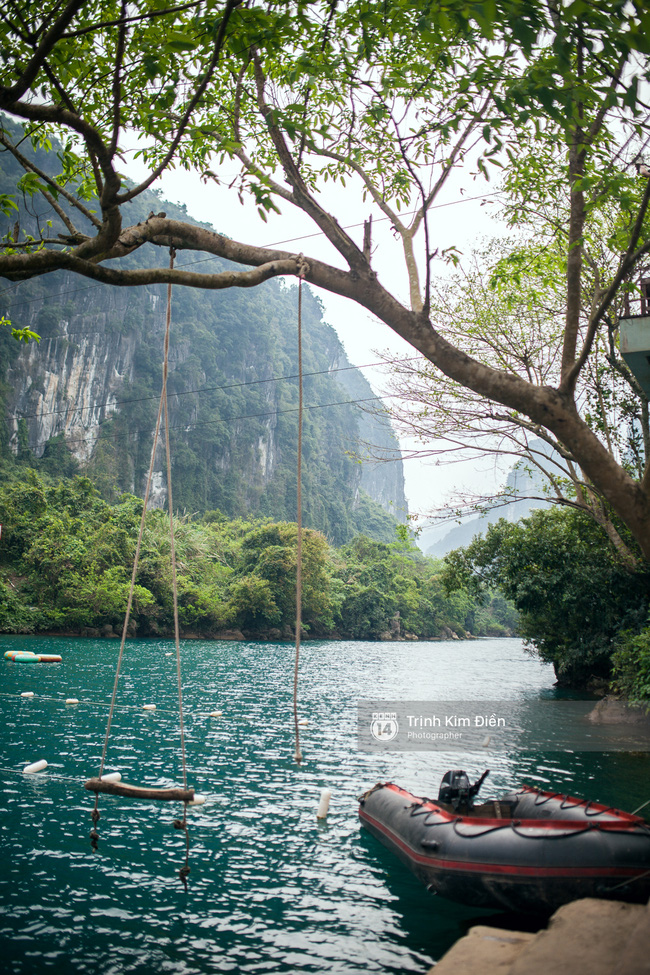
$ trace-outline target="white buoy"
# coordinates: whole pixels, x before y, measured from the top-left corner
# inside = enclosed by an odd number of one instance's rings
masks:
[[[112,782],[120,782],[122,778],[121,773],[116,771],[101,775],[101,781]]]
[[[143,705],[143,707],[144,711],[145,710],[151,711],[156,710],[156,705],[154,704],[147,704]]]
[[[79,700],[76,698],[67,698],[65,701],[66,704],[78,704]]]
[[[21,692],[21,697],[27,698],[31,698],[35,696],[33,691],[27,691],[25,692]]]
[[[170,657],[174,655],[173,654],[172,652],[166,652],[165,655],[166,657]]]
[[[193,800],[188,802],[188,806],[198,806],[204,804],[206,800],[206,796],[199,793],[195,793]]]
[[[23,774],[30,774],[38,772],[44,770],[48,764],[46,760],[40,760],[26,766],[23,770]]]
[[[317,811],[317,819],[324,819],[327,817],[331,795],[332,795],[331,790],[325,788],[321,790],[319,803]]]
[[[310,724],[309,723],[308,719],[301,719],[298,721],[298,725],[302,727],[306,727]]]
[[[209,713],[210,718],[211,717],[221,717],[223,713],[221,710],[216,710]]]
[[[487,736],[482,743],[482,747],[485,748],[489,747],[491,740],[491,736]]]

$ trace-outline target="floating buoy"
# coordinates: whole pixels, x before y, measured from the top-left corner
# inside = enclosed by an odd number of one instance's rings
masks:
[[[65,701],[66,704],[78,704],[79,700],[77,698],[71,697],[73,698],[67,698]]]
[[[31,698],[35,696],[33,691],[27,691],[25,692],[21,692],[21,697],[27,698]]]
[[[165,655],[166,657],[170,657],[174,655],[173,654],[172,652],[166,652]]]
[[[112,772],[105,774],[101,775],[101,780],[107,782],[120,782],[122,778],[121,773],[116,771],[117,772]]]
[[[40,760],[26,766],[23,770],[23,774],[29,774],[36,773],[45,769],[48,764],[46,760]]]
[[[151,711],[156,710],[156,705],[154,704],[147,704],[143,705],[143,710],[146,710]]]
[[[298,725],[302,727],[306,727],[310,724],[309,723],[308,719],[301,719],[298,721]]]
[[[489,747],[491,740],[491,736],[486,736],[486,737],[482,743],[482,747],[485,748]]]
[[[214,711],[209,713],[210,718],[211,717],[221,717],[223,713],[221,710],[216,710]]]
[[[5,651],[4,658],[10,661],[28,663],[47,663],[62,662],[62,657],[57,654],[38,654],[31,651]]]
[[[317,811],[317,819],[325,819],[328,813],[330,800],[332,795],[331,790],[325,788],[321,790],[319,803]]]
[[[206,800],[206,796],[199,793],[194,793],[194,799],[188,802],[188,806],[196,806],[204,804]]]

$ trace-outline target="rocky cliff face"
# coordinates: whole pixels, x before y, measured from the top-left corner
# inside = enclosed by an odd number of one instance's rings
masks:
[[[109,500],[126,491],[143,493],[160,393],[166,294],[165,286],[116,289],[60,272],[6,286],[0,297],[0,309],[17,327],[28,326],[41,336],[41,343],[19,346],[0,328],[0,395],[5,431],[0,437],[0,454],[57,470],[76,461]],[[259,513],[277,519],[295,519],[297,450],[297,288],[272,280],[257,288],[211,292],[179,288],[174,289],[168,390],[174,507],[192,513],[218,509],[230,516]],[[369,441],[394,456],[399,446],[387,421],[368,418],[348,400],[370,398],[373,392],[361,373],[336,371],[349,366],[335,331],[323,321],[319,300],[306,288],[303,297],[303,348],[305,412],[303,440],[304,523],[322,530],[337,544],[362,530],[391,539],[395,520],[404,520],[406,510],[401,462],[375,467],[360,465],[354,456],[360,441]],[[183,208],[149,194],[132,204],[128,219],[137,222],[162,205],[171,218],[188,219]],[[0,191],[15,192],[16,164],[7,152],[0,159]],[[162,451],[157,452],[152,504],[162,505],[167,492]],[[36,234],[38,220],[28,202],[18,200],[22,230]],[[151,265],[152,254],[136,252],[124,261],[129,266]],[[41,170],[52,164],[47,151],[37,150],[34,157]],[[213,271],[227,270],[228,263],[208,257]],[[0,234],[9,230],[8,218],[0,216]],[[152,258],[166,263],[166,254]]]
[[[256,295],[175,291],[168,391],[176,508],[193,512],[217,508],[230,515],[257,512],[276,518],[294,518],[297,415],[295,290],[272,282]],[[165,302],[163,287],[118,290],[90,284],[65,273],[13,286],[7,312],[15,323],[29,326],[41,335],[41,343],[12,349],[5,371],[8,442],[13,454],[43,459],[55,438],[62,439],[83,470],[95,479],[109,498],[127,490],[142,495],[159,397]],[[360,441],[381,442],[393,456],[398,446],[388,422],[367,417],[347,401],[373,395],[362,374],[348,371],[349,365],[335,332],[322,321],[320,304],[311,296],[304,302],[305,388],[304,461],[305,520],[339,542],[364,529],[361,498],[368,497],[400,522],[406,514],[401,463],[361,465],[352,457]],[[151,504],[161,506],[167,497],[162,448],[157,452]]]
[[[83,463],[91,458],[103,424],[119,409],[118,398],[125,382],[133,380],[136,333],[121,334],[110,327],[112,323],[124,319],[130,305],[142,303],[142,296],[129,295],[116,289],[102,295],[103,310],[98,310],[89,295],[80,295],[66,318],[48,315],[48,299],[21,302],[20,285],[12,300],[12,315],[42,334],[40,344],[32,343],[12,362],[5,376],[13,391],[8,400],[9,442],[13,451],[18,452],[21,435],[36,457],[41,457],[50,438],[63,435],[73,455]],[[56,284],[64,288],[74,286],[74,281],[65,278]]]

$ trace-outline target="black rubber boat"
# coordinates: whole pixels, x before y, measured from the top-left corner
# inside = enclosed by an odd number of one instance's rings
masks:
[[[473,799],[487,772],[473,788],[461,770],[445,774],[438,801],[419,797],[392,783],[379,784],[361,796],[359,813],[362,825],[402,860],[431,891],[467,905],[539,913],[553,913],[560,905],[585,896],[644,902],[650,897],[650,825],[641,817],[596,803],[523,786],[504,797],[474,806]]]

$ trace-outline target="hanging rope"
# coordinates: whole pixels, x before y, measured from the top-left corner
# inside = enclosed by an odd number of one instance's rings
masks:
[[[309,268],[301,254],[298,259],[298,275],[299,279],[298,298],[298,389],[299,393],[298,412],[297,478],[297,554],[296,599],[295,656],[294,661],[293,706],[295,741],[295,760],[299,766],[303,757],[300,745],[298,714],[298,680],[302,622],[302,443],[303,421],[303,372],[302,349],[302,289],[304,276]]]
[[[187,793],[187,770],[181,676],[177,584],[171,469],[171,460],[167,396],[167,387],[171,314],[172,286],[169,282],[167,289],[167,300],[165,328],[162,385],[143,502],[143,506],[119,651],[98,777],[102,781],[113,716],[116,706],[117,692],[131,612],[144,530],[162,418],[164,412],[165,439],[172,576],[175,645],[176,651],[183,789]],[[174,821],[175,827],[184,830],[186,838],[186,849],[185,864],[178,873],[186,888],[189,871],[189,835],[187,827],[187,799],[184,799],[183,819]],[[99,792],[95,791],[95,805],[91,814],[93,826],[90,836],[93,849],[97,850],[98,836],[96,826],[100,816],[98,808]],[[170,247],[169,269],[174,267],[175,249]],[[162,793],[171,790],[159,790],[160,798],[168,798]]]
[[[177,579],[173,509],[171,462],[167,391],[169,345],[171,317],[172,285],[169,281],[167,288],[167,301],[162,390],[164,417],[169,519],[170,529],[170,546],[172,577],[175,649],[176,655],[178,696],[183,788],[187,791],[187,770],[184,723],[180,653]],[[190,872],[189,861],[189,833],[187,825],[187,800],[183,804],[183,819],[174,821],[174,827],[185,832],[186,849],[185,862],[179,872],[180,878],[187,890],[187,878]],[[173,269],[175,250],[170,247],[170,270]]]

